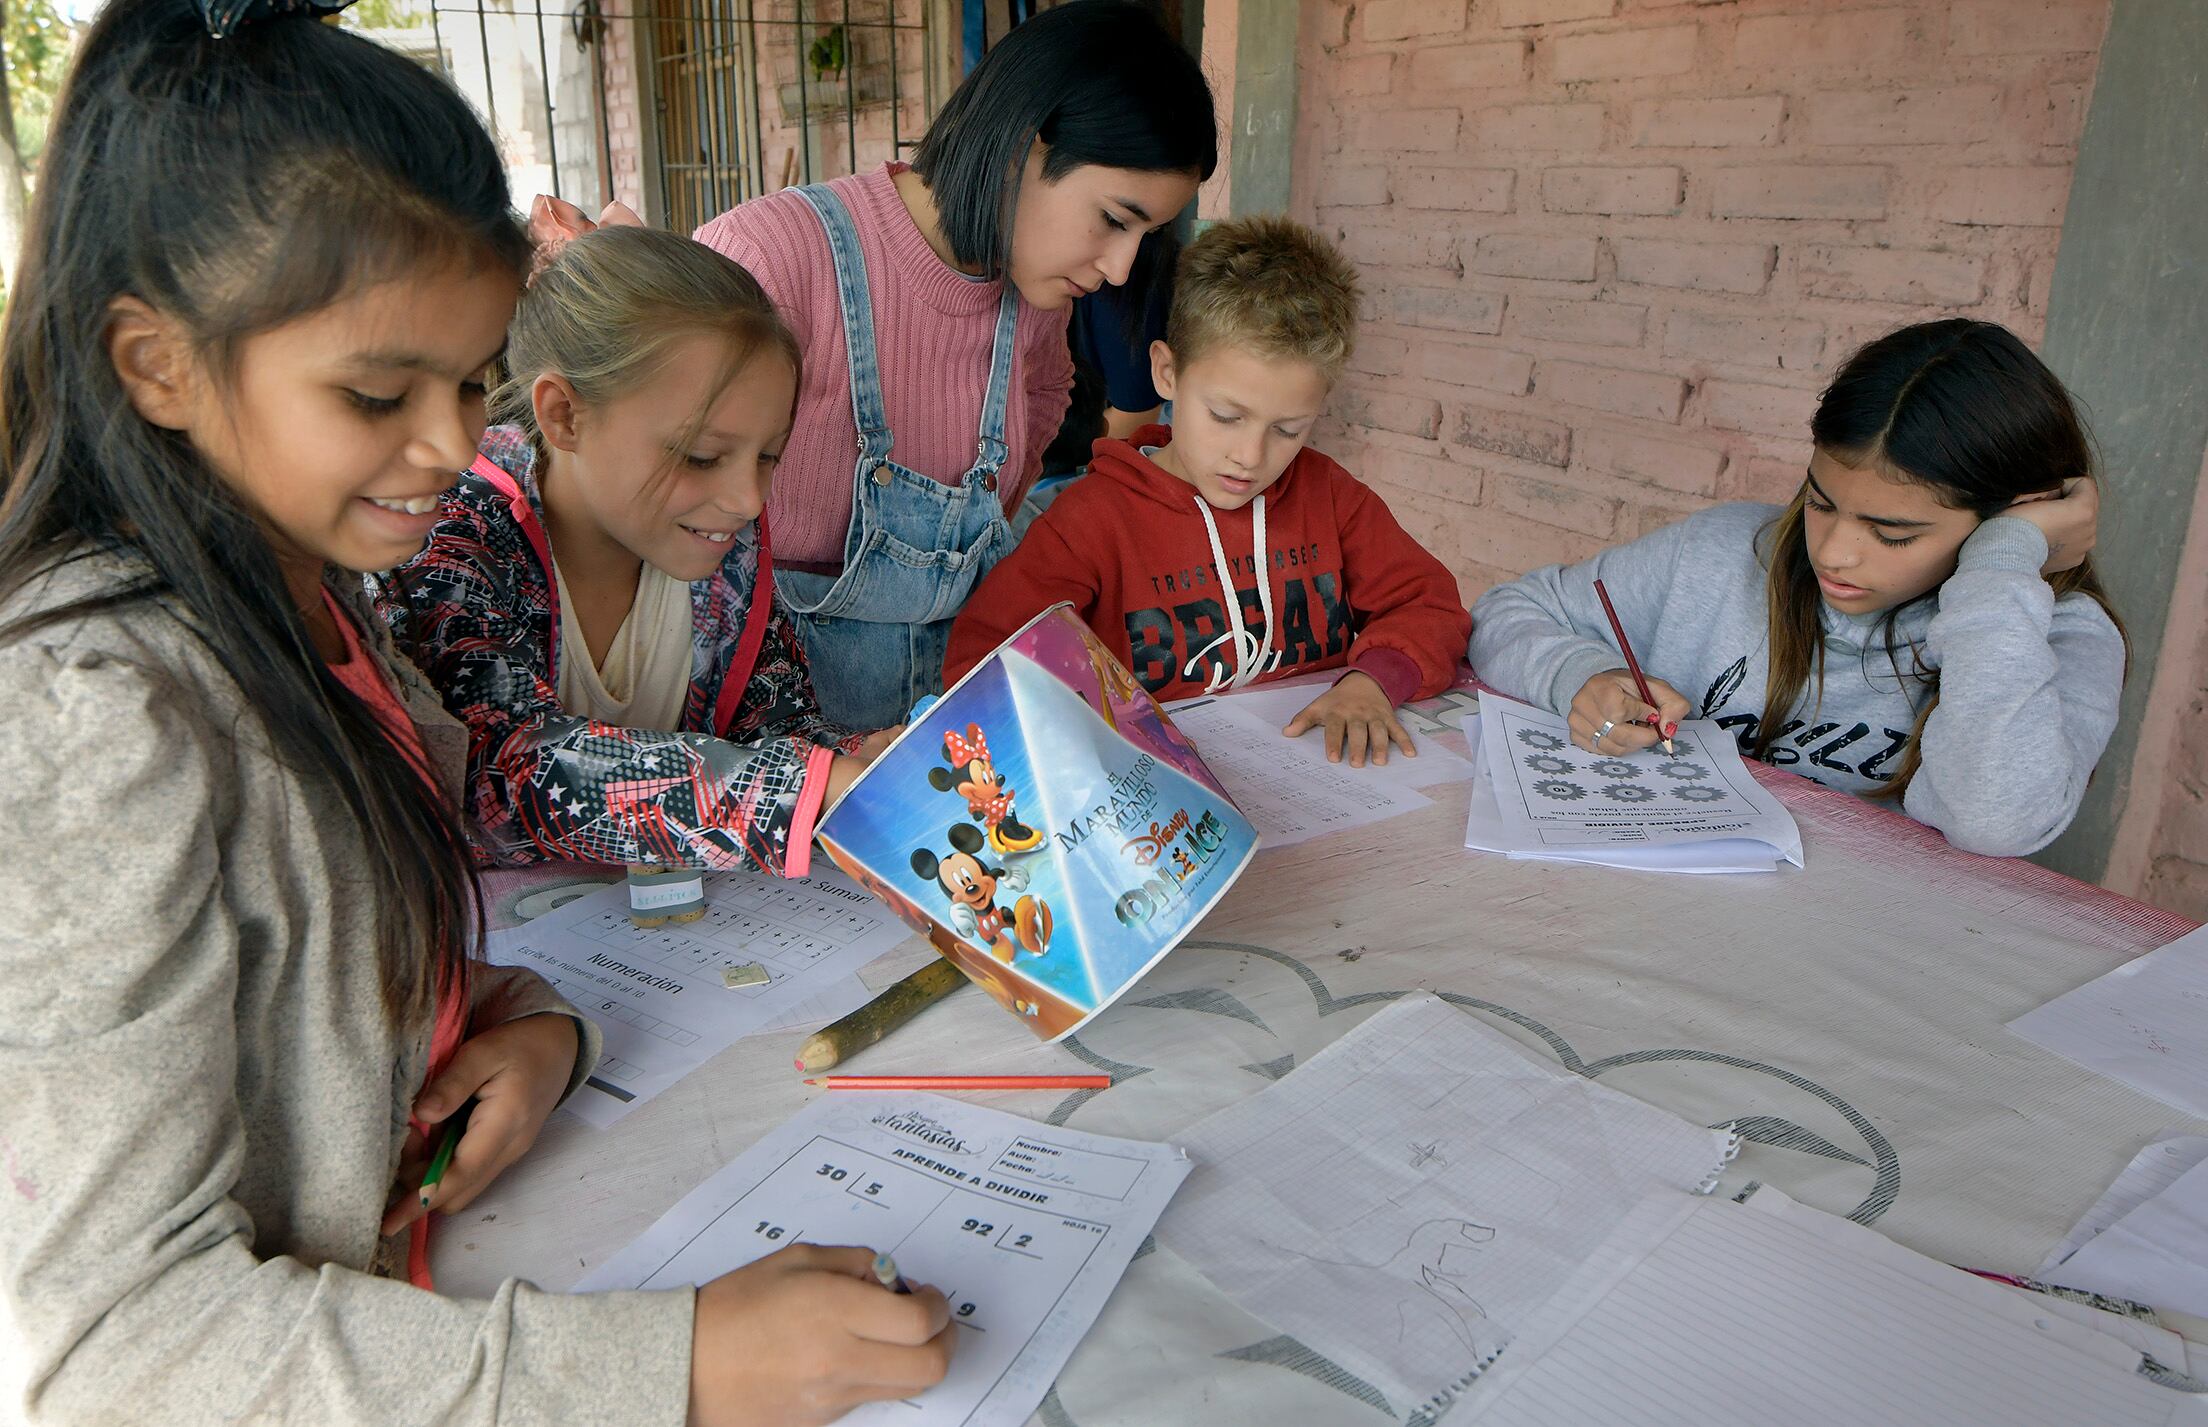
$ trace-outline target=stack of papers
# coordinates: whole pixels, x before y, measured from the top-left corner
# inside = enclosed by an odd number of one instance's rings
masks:
[[[1659,747],[1615,758],[1590,754],[1574,746],[1564,718],[1485,692],[1481,693],[1480,752],[1466,831],[1466,847],[1522,859],[1583,862],[1644,870],[1699,873],[1774,871],[1781,862],[1803,865],[1801,832],[1783,805],[1748,772],[1729,734],[1707,720],[1680,723],[1671,753]]]
[[[2116,968],[2009,1023],[2009,1030],[2045,1049],[2200,1118],[2208,1118],[2208,927]],[[2208,1317],[2208,1139],[2187,1136],[2148,1147],[2041,1266],[2039,1277],[2048,1282]]]
[[[2042,1281],[2208,1318],[2208,1138],[2186,1137],[2161,1142],[2142,1152],[2048,1258],[2037,1274]]]

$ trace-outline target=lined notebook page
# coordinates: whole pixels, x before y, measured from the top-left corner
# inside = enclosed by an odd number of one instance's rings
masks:
[[[1682,1198],[1717,1175],[1730,1149],[1731,1137],[1540,1062],[1508,1037],[1429,993],[1404,996],[1273,1085],[1175,1136],[1196,1166],[1158,1230],[1161,1240],[1239,1303],[1386,1399],[1398,1416],[1447,1402],[1653,1187],[1667,1187]]]
[[[2108,1353],[2079,1345],[2074,1326],[2052,1319],[2044,1331],[2005,1312],[1980,1311],[1962,1294],[1782,1217],[1721,1200],[1645,1201],[1542,1311],[1447,1419],[1448,1427],[1549,1427],[1562,1423],[1603,1423],[1613,1427],[1814,1427],[1878,1423],[1885,1427],[1938,1427],[1982,1423],[2013,1427],[2154,1427],[2208,1423],[2208,1404],[2153,1384]]]

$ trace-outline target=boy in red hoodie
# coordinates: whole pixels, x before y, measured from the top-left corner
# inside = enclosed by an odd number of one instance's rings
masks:
[[[1089,474],[1069,487],[977,588],[954,625],[945,665],[945,683],[954,682],[1039,611],[1066,600],[1161,702],[1345,665],[1348,671],[1284,727],[1290,738],[1323,725],[1330,760],[1385,763],[1390,744],[1413,750],[1395,708],[1448,687],[1467,643],[1471,622],[1449,572],[1401,528],[1379,496],[1306,442],[1353,347],[1358,297],[1354,268],[1324,237],[1286,218],[1258,217],[1215,225],[1184,253],[1178,270],[1165,341],[1151,344],[1156,389],[1173,404],[1173,423],[1096,444]]]

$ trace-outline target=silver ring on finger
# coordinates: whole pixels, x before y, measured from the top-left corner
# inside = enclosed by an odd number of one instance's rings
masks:
[[[1610,735],[1616,724],[1614,720],[1605,720],[1595,733],[1593,742],[1598,744]]]

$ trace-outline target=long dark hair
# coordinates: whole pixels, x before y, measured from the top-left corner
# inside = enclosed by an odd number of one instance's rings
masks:
[[[913,171],[929,186],[946,241],[960,263],[979,267],[994,277],[1008,271],[1013,214],[1027,155],[1038,138],[1049,147],[1042,175],[1054,183],[1076,167],[1092,165],[1146,172],[1193,172],[1207,180],[1218,165],[1213,94],[1196,61],[1147,9],[1126,0],[1074,0],[1020,24],[985,56],[953,93],[928,128],[912,160]],[[1170,252],[1170,241],[1153,232],[1143,243],[1126,285],[1136,293],[1148,293]]]
[[[112,0],[85,39],[58,106],[0,339],[0,604],[68,561],[102,551],[123,555],[142,573],[125,588],[8,623],[0,638],[13,639],[102,610],[143,600],[171,614],[213,653],[257,713],[272,757],[326,782],[360,826],[378,906],[377,948],[385,1010],[395,1021],[425,1014],[439,990],[462,981],[482,920],[463,827],[318,657],[256,518],[182,435],[136,418],[105,348],[111,302],[132,295],[181,325],[210,375],[228,380],[243,342],[375,284],[445,261],[523,269],[528,252],[491,138],[451,86],[393,52],[329,26],[296,18],[262,19],[217,42],[184,0]]]
[[[1989,519],[2023,497],[2061,490],[2067,480],[2094,475],[2093,443],[2073,399],[2055,375],[2014,334],[1994,323],[1957,318],[1907,326],[1865,345],[1846,361],[1823,394],[1810,429],[1815,446],[1854,470],[1871,464],[1932,490],[1941,504]],[[1766,760],[1813,678],[1820,694],[1824,681],[1822,599],[1808,554],[1804,523],[1807,482],[1774,525],[1767,594],[1770,651],[1766,701],[1752,753]],[[1893,635],[1900,612],[1937,594],[1936,589],[1886,612],[1881,624],[1885,650],[1897,678],[1918,680],[1928,691],[1895,774],[1876,796],[1901,798],[1921,762],[1921,730],[1939,698],[1938,674],[1913,653],[1911,669],[1903,671]],[[2088,560],[2049,579],[2056,596],[2082,592],[2101,604],[2122,636],[2123,626]]]

